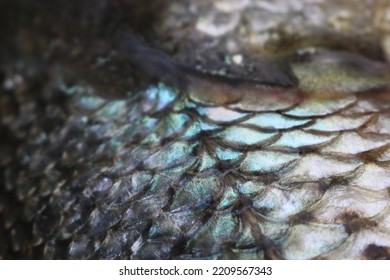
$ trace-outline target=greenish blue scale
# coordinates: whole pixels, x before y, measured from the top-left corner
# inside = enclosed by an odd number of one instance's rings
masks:
[[[145,118],[144,118],[140,121],[139,126],[140,124],[143,128],[150,129],[155,126],[158,120],[157,118],[153,118],[147,117]]]
[[[147,159],[145,163],[147,167],[152,169],[157,168],[163,168],[172,164],[178,163],[182,161],[190,156],[196,144],[190,144],[185,141],[179,141],[167,146],[163,147],[161,150],[151,156]]]
[[[188,99],[189,98],[185,95],[180,95],[180,97],[178,92],[178,98],[175,99],[171,105],[174,112],[175,111],[179,111],[188,110],[188,109],[192,111],[197,110],[199,106],[199,104],[197,104]]]
[[[176,180],[180,178],[185,172],[195,165],[198,159],[197,157],[193,156],[192,156],[188,158],[184,162],[176,166],[174,166],[165,170],[163,174],[172,180]]]
[[[218,188],[219,184],[218,178],[212,176],[207,177],[196,177],[186,184],[179,188],[175,195],[174,200],[172,204],[172,208],[176,208],[185,205],[198,206],[203,202],[209,203],[212,195],[214,191]]]
[[[87,110],[91,110],[89,111],[95,110],[102,106],[102,105],[107,101],[102,98],[95,96],[83,96],[78,100],[77,105],[79,107],[82,109]]]
[[[151,86],[145,90],[144,96],[149,102],[153,101],[157,99],[158,89],[155,85]]]
[[[154,143],[154,142],[162,140],[164,138],[171,136],[176,133],[177,133],[185,128],[184,127],[189,118],[186,114],[181,114],[171,113],[163,118],[154,128],[152,133],[147,136],[142,142],[142,144]]]
[[[141,159],[143,162],[145,161],[151,157],[151,155],[154,155],[162,148],[156,147],[151,148],[153,147],[138,145],[133,146],[135,147],[128,147],[131,152],[131,155],[133,159],[138,161],[138,163]]]
[[[261,128],[284,129],[286,129],[294,127],[303,125],[309,122],[310,120],[295,119],[283,116],[284,115],[273,113],[265,113],[263,114],[259,114],[243,122],[243,124],[248,124],[256,126]]]
[[[222,244],[226,242],[234,242],[234,233],[236,226],[236,219],[231,216],[230,211],[226,212],[220,212],[214,215],[196,234],[189,242],[189,246],[195,252],[199,250],[203,252],[206,247],[210,252],[211,254],[215,254],[221,252],[218,244]]]
[[[193,109],[197,110],[197,108],[198,110],[200,105],[193,102],[187,98],[186,97],[183,101],[183,104],[184,102],[186,108]]]
[[[167,193],[158,193],[149,195],[145,196],[141,196],[143,197],[138,200],[140,206],[141,204],[146,213],[159,213],[164,206],[169,202],[170,198],[169,194]]]
[[[180,165],[164,169],[164,172],[156,172],[151,182],[150,187],[148,191],[149,194],[155,194],[160,193],[165,196],[168,192],[168,189],[178,183],[183,173],[194,165],[196,161],[196,157],[191,157]]]
[[[147,171],[137,171],[132,175],[131,180],[132,189],[134,192],[138,192],[148,184],[150,183],[153,177],[153,175],[151,172]]]
[[[101,134],[100,138],[106,137],[110,137],[111,138],[113,134],[113,130],[114,132],[117,128],[115,124],[111,122],[106,122],[101,124],[100,124],[97,130],[98,130],[97,132],[100,136]]]
[[[187,128],[180,137],[182,139],[190,138],[195,136],[199,134],[202,131],[200,126],[198,122],[197,121],[193,121],[191,125],[187,127]]]
[[[135,124],[131,123],[130,124],[126,124],[119,127],[115,126],[112,126],[109,131],[108,129],[108,134],[105,136],[109,136],[111,138],[117,137],[116,138],[121,140],[126,141],[126,140],[128,136],[133,134]]]
[[[199,171],[203,171],[210,168],[214,167],[216,164],[216,160],[210,156],[207,152],[203,152],[203,153],[200,158],[200,162]]]
[[[207,107],[203,107],[199,105],[196,107],[193,108],[199,113],[199,115],[203,116],[206,115],[209,108]]]
[[[237,247],[246,247],[251,246],[249,247],[255,246],[256,242],[256,240],[254,237],[250,226],[245,226],[247,225],[243,224],[243,227],[237,240]]]
[[[157,135],[159,134],[153,133],[150,134],[145,138],[141,141],[142,146],[143,145],[152,144],[160,141],[162,139]]]
[[[262,183],[258,182],[255,182],[249,181],[242,184],[238,184],[237,187],[238,191],[242,194],[249,196],[255,195],[259,193],[265,189],[265,187]]]
[[[238,249],[234,249],[232,250],[235,255],[236,258],[240,260],[263,260],[264,258],[264,251],[260,250],[259,252],[257,245],[256,248],[252,249],[246,249],[242,250]]]
[[[217,210],[223,210],[232,206],[235,202],[238,196],[237,192],[232,188],[231,187],[227,187],[225,190],[223,195],[217,207]]]
[[[241,170],[245,172],[275,172],[284,166],[291,162],[295,160],[299,157],[298,154],[290,154],[278,152],[268,151],[256,151],[252,152],[249,152],[246,157],[242,162],[240,166]]]
[[[97,113],[97,115],[101,117],[115,117],[125,112],[126,112],[127,108],[126,109],[127,102],[123,100],[116,100],[108,102],[103,108],[101,108]]]
[[[175,209],[171,208],[170,215],[175,222],[177,226],[185,232],[189,232],[193,227],[194,223],[195,224],[199,217],[197,211],[187,211],[192,207],[182,207],[184,208]]]
[[[107,154],[115,155],[120,147],[123,146],[123,142],[122,142],[119,140],[114,138],[107,141],[108,145],[104,147],[105,151],[103,151],[109,153]],[[113,168],[123,165],[123,160],[117,157],[115,157],[114,165]]]
[[[158,237],[159,235],[163,234],[163,232],[162,228],[159,227],[159,225],[153,224],[149,230],[148,237],[153,239],[154,238]]]
[[[167,193],[167,189],[173,185],[174,181],[174,177],[171,178],[158,173],[159,174],[155,174],[152,181],[149,189],[148,190],[148,195],[161,193],[163,195]]]
[[[225,214],[221,214],[215,218],[217,219],[211,223],[210,224],[211,228],[212,240],[222,240],[226,239],[226,241],[232,241],[233,235],[234,237],[233,233],[236,227],[236,220],[234,219],[229,211]],[[220,242],[215,242],[218,243]]]
[[[102,155],[104,155],[107,145],[106,143],[102,143],[102,145],[101,143],[93,154],[94,159],[95,158],[99,158]]]
[[[216,149],[216,154],[219,159],[222,160],[226,161],[231,160],[235,160],[241,156],[243,154],[240,152],[236,151],[232,149],[227,148],[223,148],[218,146]]]
[[[178,94],[178,92],[172,88],[165,85],[166,84],[160,83],[158,86],[158,101],[157,110],[160,110],[169,104],[174,101]]]
[[[69,87],[65,84],[61,84],[63,85],[60,85],[60,89],[68,95],[71,96],[82,94],[84,94],[86,91],[85,87],[78,85],[73,86]]]
[[[115,150],[119,148],[119,147],[123,145],[123,142],[122,142],[116,138],[113,138],[108,141],[110,150],[114,151]]]
[[[81,119],[80,119],[83,124],[87,124],[89,120],[89,117],[87,116],[82,116]]]
[[[174,114],[170,114],[164,119],[164,123],[166,134],[166,135],[170,135],[178,131],[178,130],[182,130],[184,126],[187,122],[189,119],[188,115],[187,114],[179,113],[172,113]]]
[[[146,117],[136,122],[131,123],[124,125],[120,127],[118,132],[112,131],[111,132],[109,136],[113,137],[114,135],[118,135],[118,136],[122,141],[127,142],[135,137],[138,137],[138,135],[142,134],[148,131],[152,128],[154,127],[158,120],[155,118]]]
[[[211,251],[210,253],[214,254],[220,251],[220,248],[215,247],[225,242],[234,242],[234,234],[236,226],[236,219],[231,216],[230,212],[220,212],[215,214],[197,233],[189,242],[189,246],[195,252],[199,250],[204,251],[204,247]]]
[[[187,101],[183,98],[184,99],[176,99],[172,104],[172,110],[175,112],[182,111],[188,108],[189,108],[188,105]]]
[[[221,126],[213,124],[208,123],[203,121],[199,121],[199,124],[202,131],[210,131],[218,129],[222,128],[221,127]]]
[[[103,137],[108,137],[106,138],[110,140],[108,141],[104,141],[97,149],[94,154],[95,157],[99,157],[100,155],[109,156],[107,155],[111,155],[113,156],[118,148],[122,145],[122,142],[121,137],[115,136],[113,136],[118,134],[118,128],[112,122],[108,122],[103,125],[102,124],[100,130],[103,134],[102,138]]]
[[[140,119],[140,113],[139,115],[140,109],[140,107],[138,106],[128,106],[131,108],[128,108],[127,113],[127,117],[129,121],[134,121]],[[128,103],[129,105],[133,104],[133,102],[129,100]]]
[[[243,127],[234,126],[228,128],[219,135],[227,142],[230,142],[234,144],[243,145],[253,145],[260,144],[265,141],[270,139],[276,135],[276,133],[271,133],[261,132],[251,129]]]

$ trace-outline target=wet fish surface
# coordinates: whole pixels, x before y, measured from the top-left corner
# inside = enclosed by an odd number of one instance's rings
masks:
[[[305,0],[300,1],[210,0],[155,1],[146,7],[142,0],[113,1],[101,0],[68,4],[58,1],[38,1],[34,4],[23,1],[4,1],[8,12],[2,19],[0,33],[5,42],[0,57],[0,135],[0,259],[371,259],[390,259],[390,2],[386,0],[345,1]]]

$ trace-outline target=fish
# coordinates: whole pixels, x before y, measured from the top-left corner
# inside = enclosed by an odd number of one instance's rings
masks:
[[[0,139],[0,225],[0,259],[346,259],[390,259],[390,45],[390,2],[381,0],[371,1],[263,1],[247,0],[155,1],[147,6],[139,0],[66,2],[60,1],[38,1],[21,10],[21,1],[8,1],[11,16],[2,18],[0,33],[6,43],[1,54]],[[16,18],[22,22],[16,26],[9,23]]]

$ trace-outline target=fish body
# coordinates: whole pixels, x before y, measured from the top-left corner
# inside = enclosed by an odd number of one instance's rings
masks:
[[[52,43],[34,47],[48,55],[41,57],[21,42],[18,67],[3,60],[4,78],[0,102],[2,139],[1,160],[0,236],[6,241],[0,247],[1,258],[96,259],[388,259],[390,255],[390,167],[389,76],[386,17],[382,11],[389,11],[388,1],[373,1],[369,9],[361,3],[352,8],[346,1],[177,1],[163,6],[152,34],[130,25],[112,37],[93,33],[98,26],[81,11],[80,18],[85,20],[91,38],[79,41],[85,33],[71,30],[42,36],[42,41]],[[100,8],[91,8],[94,15],[101,9],[130,7],[139,1],[100,1]],[[368,21],[366,33],[361,30],[360,8],[377,20]],[[65,79],[70,70],[77,74],[70,83]],[[348,47],[350,37],[362,44]],[[143,43],[133,37],[134,32],[145,39]],[[64,52],[64,59],[55,55],[57,50]],[[28,36],[20,32],[19,36],[29,42]],[[146,80],[142,86],[135,77]],[[111,21],[97,16],[99,22]]]

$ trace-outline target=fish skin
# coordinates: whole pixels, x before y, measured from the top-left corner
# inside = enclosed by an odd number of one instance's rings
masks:
[[[50,58],[48,62],[35,54],[43,49],[31,50],[21,47],[19,69],[3,58],[2,67],[4,75],[0,99],[1,111],[1,147],[0,236],[3,242],[0,252],[1,258],[95,259],[388,259],[390,254],[390,220],[389,215],[390,157],[388,66],[384,58],[386,51],[377,56],[370,46],[356,50],[339,45],[338,50],[309,49],[309,55],[282,51],[283,59],[287,57],[293,73],[283,71],[284,67],[275,66],[274,77],[295,75],[300,85],[263,85],[273,75],[259,75],[260,79],[238,73],[246,66],[233,67],[228,75],[221,76],[220,66],[227,67],[224,62],[212,67],[213,57],[203,56],[200,70],[187,58],[193,55],[185,48],[191,38],[178,45],[177,53],[163,61],[169,63],[167,69],[175,69],[185,61],[185,79],[183,86],[178,78],[158,80],[162,67],[153,68],[163,55],[148,61],[150,67],[141,68],[143,75],[153,76],[146,90],[123,82],[124,76],[116,73],[107,81],[121,82],[117,90],[132,86],[140,93],[128,96],[123,92],[116,96],[100,94],[106,87],[94,79],[90,72],[98,77],[109,75],[107,64],[96,68],[87,63],[90,57],[99,56],[99,50],[83,47],[76,58],[87,56],[81,62],[67,63],[69,56]],[[131,73],[141,65],[117,48],[108,65],[121,65]],[[198,1],[212,12],[240,13],[244,16],[245,7],[223,5],[224,1]],[[44,42],[58,40],[63,48],[75,48],[68,35],[78,34],[71,30],[65,37],[42,35]],[[66,69],[73,69],[79,77],[72,86],[63,75]],[[277,65],[274,57],[266,57],[268,65]],[[155,42],[164,42],[163,36],[157,31]],[[169,39],[160,49],[169,53]],[[284,6],[286,1],[277,1],[276,10]],[[260,11],[274,8],[264,3]],[[210,37],[203,40],[198,41],[200,48]],[[141,61],[145,56],[145,49],[141,49]],[[251,50],[243,50],[244,55],[251,55]],[[378,45],[382,45],[382,37],[378,35]],[[302,43],[301,50],[311,47]],[[253,53],[253,58],[258,60],[258,53]],[[226,101],[215,96],[228,97]]]

